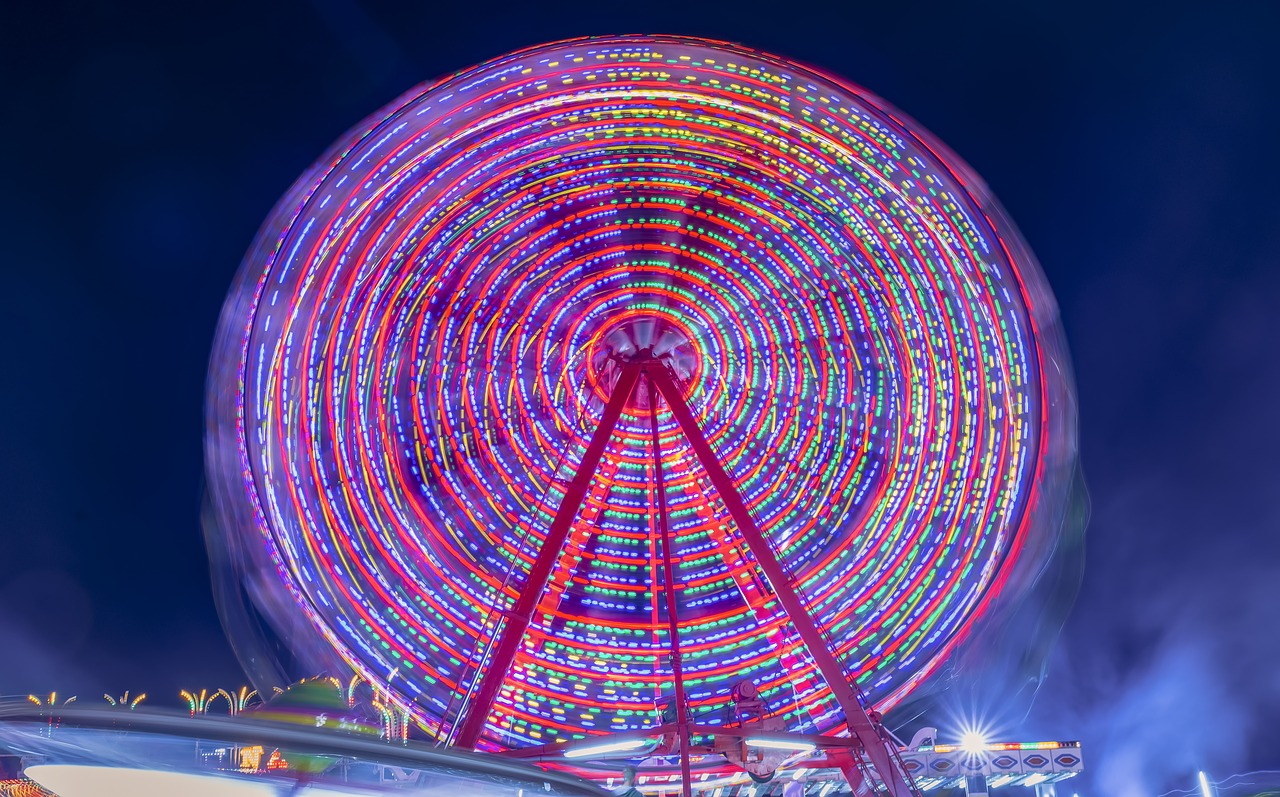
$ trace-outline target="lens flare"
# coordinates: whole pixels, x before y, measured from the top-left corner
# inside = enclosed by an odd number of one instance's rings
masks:
[[[982,732],[975,730],[968,730],[962,734],[960,741],[960,747],[963,752],[970,755],[979,755],[985,752],[989,741]]]

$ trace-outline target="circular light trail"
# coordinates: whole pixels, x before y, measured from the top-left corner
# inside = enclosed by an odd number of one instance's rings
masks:
[[[402,700],[429,732],[447,741],[483,674],[504,610],[512,605],[608,397],[618,357],[648,346],[669,357],[703,430],[846,670],[881,710],[893,705],[936,669],[1019,565],[1029,537],[1056,534],[1064,425],[1053,403],[1070,399],[1054,305],[1032,256],[978,178],[927,133],[867,91],[778,58],[729,44],[668,37],[621,37],[561,42],[514,53],[408,93],[347,135],[292,188],[266,223],[229,298],[211,374],[211,421],[233,435],[211,437],[210,471],[240,492],[223,501],[224,522],[246,524],[272,574],[254,593],[274,618],[300,609],[346,663]],[[649,440],[647,394],[628,406],[490,718],[486,745],[534,744],[657,725],[654,702],[672,690]],[[695,723],[719,723],[733,683],[748,677],[792,729],[833,732],[844,726],[838,707],[670,415],[659,405],[682,648]]]

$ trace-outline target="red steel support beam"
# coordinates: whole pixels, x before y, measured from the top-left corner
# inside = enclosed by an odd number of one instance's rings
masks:
[[[638,363],[627,363],[622,368],[600,422],[566,491],[542,545],[537,554],[514,607],[506,613],[507,619],[476,693],[460,726],[454,745],[472,750],[480,738],[492,706],[507,676],[531,619],[592,480],[623,409],[634,390],[643,366]]]
[[[650,376],[648,384],[653,461],[655,476],[655,493],[663,553],[664,583],[670,640],[670,655],[675,688],[676,718],[680,750],[681,781],[683,797],[692,797],[691,785],[689,720],[683,679],[682,656],[679,643],[677,619],[676,583],[673,561],[673,538],[668,529],[667,508],[657,415],[657,396]]]
[[[846,780],[850,785],[853,797],[870,797],[874,792],[870,784],[868,783],[859,769],[851,763],[846,763],[839,768]]]
[[[735,522],[741,534],[764,572],[778,599],[809,651],[846,717],[850,731],[861,743],[891,797],[914,797],[916,792],[897,768],[885,741],[862,707],[857,694],[809,613],[742,500],[736,486],[710,446],[666,366],[660,363],[651,363],[644,369],[651,382],[660,391]]]

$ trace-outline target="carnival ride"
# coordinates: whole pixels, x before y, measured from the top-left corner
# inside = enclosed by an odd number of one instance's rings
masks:
[[[461,751],[386,743],[359,726],[355,731],[264,719],[251,715],[190,717],[141,709],[125,712],[111,708],[83,706],[62,709],[63,726],[53,734],[30,732],[30,726],[45,723],[45,713],[22,701],[0,705],[0,744],[23,758],[25,778],[5,778],[5,757],[0,755],[0,794],[4,797],[149,797],[153,795],[275,797],[360,797],[386,793],[439,794],[449,790],[484,797],[513,797],[527,792],[556,797],[603,797],[599,787],[575,776]]]
[[[80,797],[172,795],[254,795],[258,797],[302,797],[308,795],[432,794],[463,789],[469,794],[516,797],[529,791],[571,797],[606,797],[617,780],[631,788],[613,788],[612,793],[670,794],[681,791],[680,772],[647,776],[648,783],[635,788],[635,776],[618,777],[616,762],[583,760],[575,772],[560,766],[533,768],[536,751],[521,750],[523,761],[423,744],[378,727],[368,714],[330,700],[344,689],[327,690],[329,678],[311,679],[306,685],[329,693],[329,699],[297,702],[290,710],[278,705],[269,710],[190,717],[163,711],[84,705],[43,705],[20,699],[0,699],[0,797]],[[1081,771],[1079,743],[948,745],[918,735],[901,757],[920,790],[964,788],[969,795],[1006,786],[1033,786],[1040,792]],[[701,794],[748,795],[793,794],[796,786],[823,797],[848,788],[842,772],[813,757],[784,765],[767,784],[701,773],[695,789]],[[791,746],[800,742],[795,735],[784,737]]]
[[[1054,549],[1075,464],[1075,421],[1068,361],[1054,303],[1032,254],[977,175],[918,125],[867,91],[793,62],[730,44],[663,35],[573,39],[513,53],[409,92],[340,139],[286,194],[263,226],[226,304],[210,370],[208,468],[217,511],[209,552],[237,576],[220,598],[233,642],[259,690],[290,680],[256,622],[259,615],[290,647],[295,669],[354,671],[434,744],[493,751],[611,782],[629,761],[642,792],[756,787],[783,771],[838,771],[856,793],[917,794],[938,749],[904,751],[882,719],[1032,583]],[[1061,764],[1026,775],[1038,784],[1079,769],[1079,747],[1066,742]]]
[[[776,57],[725,44],[669,37],[620,37],[563,42],[514,53],[408,93],[342,139],[287,194],[265,225],[228,300],[211,376],[210,470],[221,489],[222,524],[251,566],[249,592],[276,627],[311,636],[404,707],[429,736],[444,744],[495,750],[565,744],[607,733],[654,738],[673,732],[687,770],[693,735],[739,742],[736,761],[746,766],[745,738],[761,730],[809,735],[828,747],[855,750],[848,773],[904,795],[913,789],[878,718],[942,664],[997,599],[1009,600],[1039,568],[1057,530],[1074,453],[1070,385],[1055,307],[1033,257],[978,178],[941,144],[870,93]],[[741,684],[759,692],[758,728],[729,720]]]

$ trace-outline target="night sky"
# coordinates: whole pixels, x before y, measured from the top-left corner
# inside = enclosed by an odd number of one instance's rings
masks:
[[[153,703],[176,704],[179,688],[239,686],[243,679],[214,611],[200,522],[204,380],[218,312],[246,247],[278,195],[343,131],[409,87],[518,47],[595,32],[671,32],[731,40],[805,61],[867,87],[916,118],[983,174],[1036,252],[1058,299],[1076,370],[1083,464],[1093,505],[1083,586],[1030,714],[1005,722],[1006,736],[1083,739],[1091,774],[1077,784],[1082,794],[1136,795],[1189,785],[1198,767],[1215,776],[1280,765],[1280,356],[1275,333],[1280,286],[1280,7],[1263,4],[1049,4],[779,3],[416,4],[315,0],[309,3],[24,4],[0,23],[6,166],[0,170],[0,320],[4,371],[0,407],[0,694],[148,691]]]

